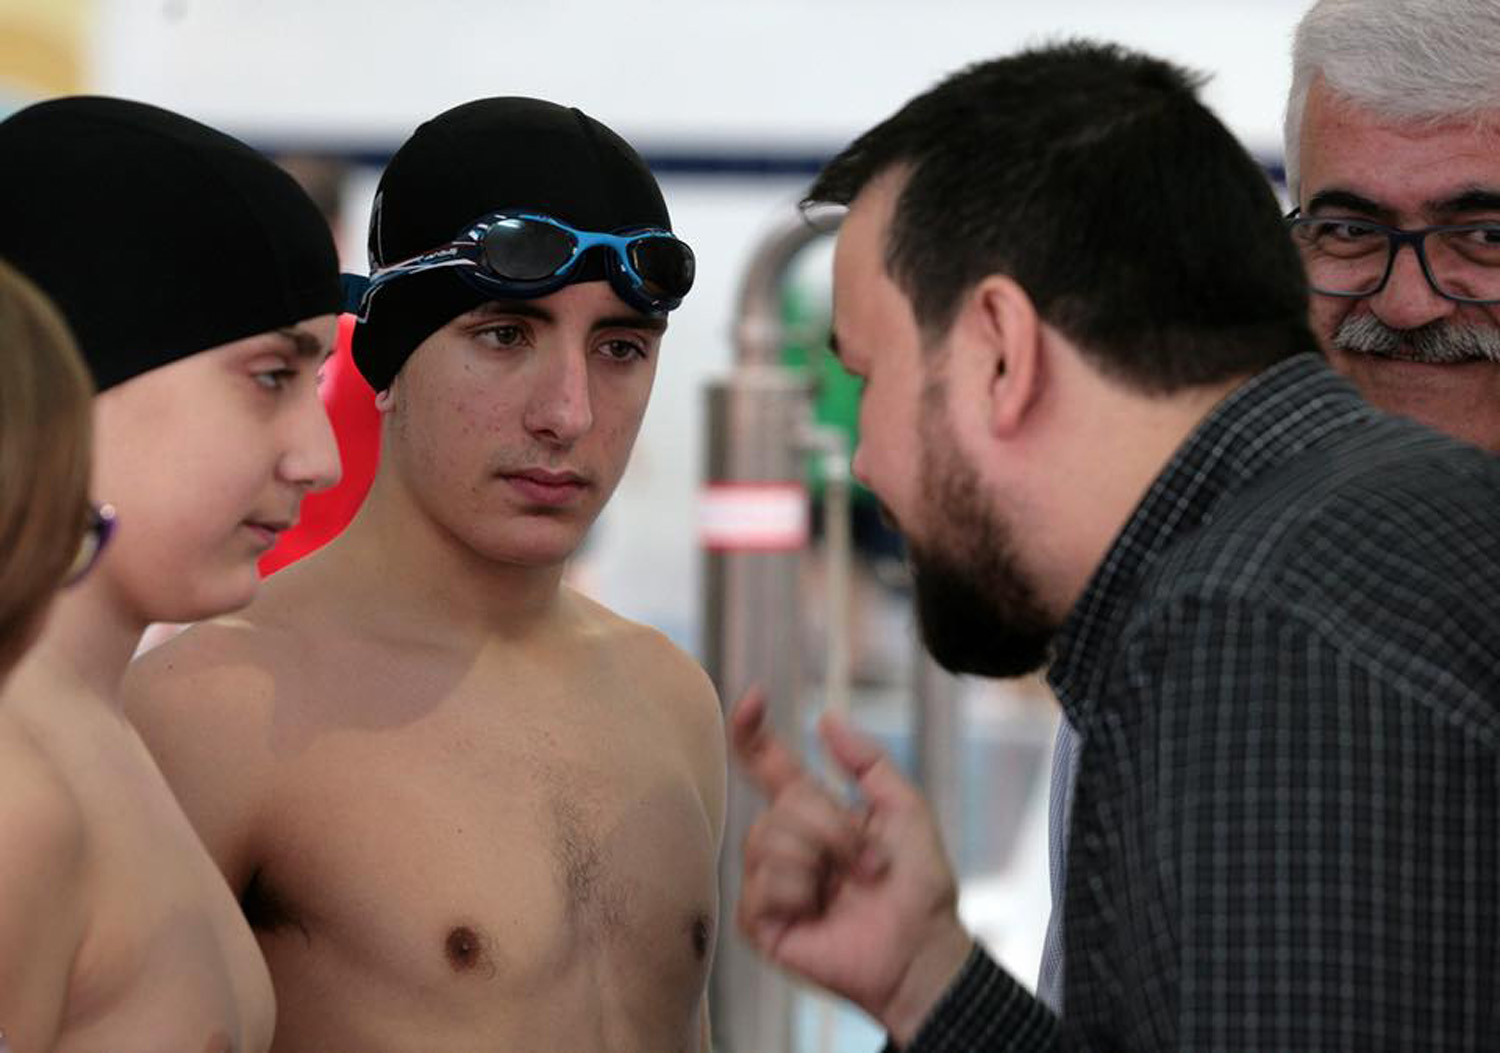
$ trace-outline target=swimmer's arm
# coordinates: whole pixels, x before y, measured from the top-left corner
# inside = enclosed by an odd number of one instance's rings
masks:
[[[727,747],[721,706],[717,691],[703,669],[681,652],[671,647],[668,657],[657,666],[670,677],[659,685],[679,702],[683,748],[694,772],[694,779],[711,831],[715,861],[720,853],[724,831],[727,793]],[[700,1001],[700,1038],[698,1049],[703,1053],[710,1053],[712,1046],[711,1019],[708,993],[706,989]],[[718,906],[719,928],[723,927],[723,908]]]
[[[689,760],[694,764],[699,793],[712,829],[716,859],[721,847],[724,828],[727,793],[727,750],[721,703],[716,690],[704,671],[689,660],[685,660],[678,675],[677,691],[686,701],[683,710],[685,717]]]
[[[85,931],[82,897],[84,846],[81,820],[68,796],[36,780],[0,779],[4,813],[0,813],[0,1028],[13,1053],[45,1053],[52,1050],[61,1033],[74,960]]]
[[[719,857],[724,832],[727,791],[727,775],[726,744],[721,707],[717,692],[702,670],[695,668],[688,674],[686,687],[695,697],[693,708],[698,715],[699,728],[695,728],[701,747],[695,754],[701,761],[698,770],[699,790],[713,833],[715,860]],[[700,1002],[700,1050],[704,1053],[712,1052],[712,1034],[709,996],[706,990]],[[724,911],[721,906],[719,912],[721,928]]]

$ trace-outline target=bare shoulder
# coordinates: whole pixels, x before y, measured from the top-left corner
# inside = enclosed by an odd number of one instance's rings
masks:
[[[722,832],[727,773],[726,745],[722,709],[717,690],[701,665],[660,631],[622,617],[595,602],[574,594],[587,643],[606,654],[605,665],[620,683],[630,683],[652,703],[660,707],[670,732],[667,740],[679,743],[682,756],[693,772],[717,838]]]
[[[19,723],[0,716],[0,882],[0,1015],[15,1036],[28,1025],[34,1035],[46,1035],[49,1009],[52,1022],[60,1018],[72,961],[86,929],[85,891],[88,854],[87,827],[81,805],[63,775]]]
[[[299,667],[306,659],[305,641],[310,635],[298,624],[295,586],[289,589],[279,582],[268,583],[254,604],[244,611],[199,623],[135,659],[127,673],[123,689],[128,713],[138,726],[166,717],[197,722],[243,719],[256,713],[258,703],[267,703],[280,683],[295,682]]]
[[[145,732],[157,719],[186,720],[195,724],[243,717],[254,708],[256,702],[270,699],[276,680],[298,661],[294,636],[244,616],[232,616],[198,624],[138,657],[127,670],[123,688],[128,715]]]
[[[657,698],[682,710],[681,716],[709,723],[716,734],[722,733],[722,717],[717,691],[702,666],[657,629],[625,618],[592,600],[573,593],[578,618],[591,647],[601,648],[607,653],[610,665],[632,681],[646,685]]]
[[[57,870],[76,871],[84,857],[85,825],[81,805],[61,772],[25,729],[12,720],[0,718],[0,846],[0,872],[8,875],[0,884],[10,890],[9,880],[35,863],[45,863]]]

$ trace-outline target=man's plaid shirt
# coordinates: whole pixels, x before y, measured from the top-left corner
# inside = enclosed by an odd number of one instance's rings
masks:
[[[1258,376],[1219,405],[1179,450],[1122,531],[1058,636],[1050,680],[1082,742],[1071,821],[1065,908],[1065,1015],[1059,1020],[977,949],[909,1048],[914,1053],[1060,1049],[1201,1050],[1500,1050],[1500,799],[1496,746],[1500,706],[1500,461],[1370,408],[1317,358],[1302,355]]]

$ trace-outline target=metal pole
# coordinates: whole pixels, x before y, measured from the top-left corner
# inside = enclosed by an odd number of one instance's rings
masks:
[[[781,220],[762,240],[748,265],[740,290],[733,332],[737,367],[752,366],[778,366],[787,335],[782,312],[783,285],[792,264],[808,244],[836,233],[837,221],[831,214],[820,214],[811,218],[798,212]]]
[[[730,378],[707,391],[707,482],[710,491],[739,488],[753,498],[756,485],[804,486],[806,442],[811,431],[811,390],[805,377],[779,365],[786,338],[782,313],[783,284],[791,264],[805,246],[830,232],[831,227],[813,227],[799,214],[787,218],[766,236],[749,264],[741,286],[734,332],[736,366]],[[766,692],[770,717],[779,732],[800,746],[803,728],[800,656],[803,639],[799,581],[805,537],[793,547],[737,548],[731,544],[705,551],[704,638],[705,664],[727,706],[754,682]],[[781,972],[766,964],[730,923],[723,925],[710,984],[715,1046],[720,1053],[788,1053],[793,1047],[794,986]],[[731,771],[720,873],[721,902],[726,919],[739,899],[743,840],[764,802],[737,773]]]
[[[824,598],[827,607],[824,684],[824,710],[843,715],[849,712],[852,692],[851,585],[853,571],[852,524],[851,515],[852,485],[848,444],[845,434],[835,427],[814,427],[803,445],[818,456],[824,482],[823,505],[825,581]]]
[[[808,437],[807,448],[818,453],[824,482],[823,503],[826,622],[824,693],[824,711],[846,716],[849,712],[852,692],[851,604],[851,582],[853,569],[850,456],[846,436],[838,428],[815,428]],[[830,996],[821,993],[816,999],[817,1053],[833,1053],[836,1042],[838,1003]]]
[[[802,726],[800,653],[802,641],[798,580],[802,552],[796,551],[710,551],[705,559],[707,667],[727,705],[754,683],[766,693],[771,720],[780,733],[797,742]],[[708,390],[710,480],[720,483],[801,482],[803,471],[799,450],[786,438],[802,432],[808,407],[806,384],[789,371],[749,367]],[[793,990],[786,978],[765,963],[738,931],[726,924],[720,934],[711,985],[715,1047],[724,1053],[782,1053],[791,1049]],[[733,770],[730,776],[720,885],[724,916],[729,918],[740,893],[743,839],[762,806],[758,793]]]

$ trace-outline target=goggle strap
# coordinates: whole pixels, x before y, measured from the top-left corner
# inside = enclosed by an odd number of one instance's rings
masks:
[[[421,273],[442,268],[461,267],[471,269],[479,269],[479,264],[475,261],[460,257],[435,263],[419,263],[409,260],[380,269],[364,280],[365,284],[357,304],[356,317],[357,322],[368,322],[368,310],[374,294],[390,280],[411,273]]]

